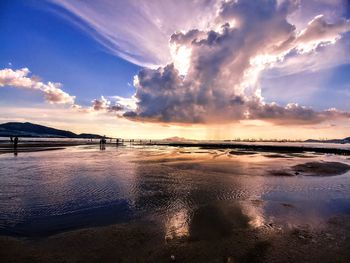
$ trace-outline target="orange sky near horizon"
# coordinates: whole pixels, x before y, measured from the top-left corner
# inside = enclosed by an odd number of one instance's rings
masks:
[[[62,108],[48,105],[44,108],[4,108],[0,107],[0,110],[6,118],[0,118],[1,123],[15,121],[24,122],[28,121],[34,123],[60,129],[72,131],[76,133],[95,133],[112,137],[118,137],[128,139],[162,139],[176,136],[188,139],[201,140],[248,139],[262,139],[266,140],[271,139],[287,139],[292,140],[319,139],[345,138],[349,136],[350,125],[347,120],[342,120],[326,122],[320,124],[306,125],[275,125],[268,122],[262,121],[247,120],[229,124],[213,124],[209,125],[201,124],[191,124],[183,125],[156,123],[136,122],[102,113],[87,113],[83,114],[72,109]]]

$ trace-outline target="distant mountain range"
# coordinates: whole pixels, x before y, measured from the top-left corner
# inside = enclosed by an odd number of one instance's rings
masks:
[[[350,137],[346,137],[348,138],[341,139],[337,139],[323,140],[319,140],[309,139],[304,142],[320,143],[334,143],[341,144],[350,143]]]
[[[84,138],[88,139],[92,138],[102,138],[102,136],[95,134],[88,134],[84,133],[80,134],[76,134],[72,132],[53,128],[41,125],[31,123],[27,122],[23,123],[19,122],[7,122],[9,123],[0,124],[0,137],[20,136],[23,137],[39,137],[64,138]]]
[[[175,142],[188,141],[188,139],[181,137],[173,136],[175,137],[170,137],[163,140],[166,141]]]

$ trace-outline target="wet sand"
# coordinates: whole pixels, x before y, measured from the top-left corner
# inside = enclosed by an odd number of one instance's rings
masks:
[[[178,143],[159,141],[148,142],[146,141],[139,143],[136,141],[131,142],[125,141],[126,145],[131,145],[148,146],[152,147],[157,146],[179,147],[185,149],[189,147],[194,147],[206,149],[234,149],[230,154],[237,155],[247,155],[254,154],[257,152],[267,152],[275,154],[270,154],[272,159],[275,155],[276,158],[282,157],[278,153],[288,153],[297,156],[302,156],[303,153],[309,152],[325,154],[324,153],[346,155],[350,155],[350,148],[340,148],[328,147],[326,144],[322,147],[317,147],[307,144],[307,143],[299,145],[286,145],[282,143],[266,144],[267,145],[251,143],[239,144],[241,143],[203,143],[199,142],[187,143],[178,142]],[[18,151],[36,151],[39,149],[45,149],[66,147],[84,145],[98,145],[98,142],[78,141],[36,141],[30,142],[23,142],[18,145]],[[6,153],[13,152],[13,145],[9,143],[0,143],[0,153]],[[115,142],[107,142],[107,145],[116,145]],[[119,144],[120,146],[124,146],[123,144]]]
[[[350,217],[337,217],[330,220],[325,228],[321,230],[313,230],[304,226],[296,227],[289,230],[281,230],[273,225],[252,229],[248,228],[243,218],[233,226],[226,222],[227,218],[214,218],[217,214],[213,214],[210,222],[205,211],[199,213],[197,218],[193,220],[193,239],[186,239],[167,241],[159,230],[159,225],[154,222],[132,223],[85,229],[68,232],[41,239],[22,239],[10,237],[0,237],[0,256],[1,262],[175,262],[294,262],[350,262]]]
[[[97,145],[97,143],[81,142],[76,141],[74,142],[64,142],[60,141],[54,142],[56,141],[48,142],[34,142],[36,141],[32,142],[19,143],[17,149],[14,149],[13,144],[7,143],[1,143],[0,146],[0,154],[17,152],[30,152],[43,151],[56,150],[63,149],[66,147],[76,146],[83,145]]]
[[[0,156],[0,262],[175,262],[212,262],[350,262],[350,184],[349,161],[346,156],[320,155],[309,153],[286,153],[263,152],[228,149],[205,149],[197,147],[154,147],[145,146],[113,147],[109,145],[103,152],[95,145],[83,145],[50,152],[24,152],[16,156],[5,154]]]
[[[333,176],[346,173],[346,172],[350,170],[350,166],[346,164],[337,162],[308,162],[306,163],[297,165],[292,168],[298,173],[303,173],[304,175],[315,176]]]
[[[282,143],[277,143],[269,145],[266,145],[251,143],[250,144],[246,143],[242,144],[238,143],[231,143],[227,144],[223,143],[163,143],[160,145],[164,145],[176,147],[201,147],[205,149],[227,149],[232,148],[241,149],[264,152],[264,151],[271,152],[281,152],[298,153],[309,152],[322,153],[339,154],[350,155],[350,149],[344,148],[333,148],[325,146],[323,147],[317,147],[309,146],[306,144],[298,146],[285,145]]]

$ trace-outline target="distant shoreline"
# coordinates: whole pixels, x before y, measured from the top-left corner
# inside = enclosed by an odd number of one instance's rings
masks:
[[[185,147],[190,147],[226,149],[234,149],[247,150],[261,152],[284,152],[293,153],[312,152],[326,154],[350,155],[350,148],[321,147],[317,147],[301,145],[273,145],[269,144],[265,145],[250,143],[217,143],[177,142],[155,141],[151,142],[135,140],[136,141],[131,141],[131,145],[154,146]],[[98,145],[99,141],[33,141],[26,141],[18,144],[17,152],[29,152],[49,150],[59,149],[63,149],[66,147],[88,145]],[[0,143],[0,153],[10,153],[14,151],[12,143]],[[116,142],[107,142],[107,146],[116,145]],[[129,145],[130,141],[125,139],[125,145]],[[123,143],[118,145],[123,146]]]
[[[333,154],[350,155],[350,149],[346,149],[326,147],[321,147],[299,146],[275,145],[268,145],[248,144],[231,143],[233,144],[217,143],[167,143],[162,145],[177,147],[194,147],[209,148],[213,148],[228,149],[233,148],[249,150],[267,152],[292,152],[296,153],[305,152],[328,153]]]

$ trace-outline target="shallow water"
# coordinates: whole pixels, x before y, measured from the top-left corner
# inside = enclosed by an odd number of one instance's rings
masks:
[[[165,146],[125,147],[108,146],[104,151],[95,146],[78,146],[56,151],[11,154],[0,155],[0,234],[31,236],[44,236],[72,229],[139,220],[150,220],[158,222],[166,240],[183,238],[200,239],[213,238],[226,235],[234,228],[291,228],[295,226],[305,226],[313,228],[321,228],[333,215],[350,215],[350,172],[334,176],[306,176],[302,174],[290,176],[280,176],[292,166],[310,161],[332,161],[350,163],[347,156],[304,154],[285,154],[246,152],[232,149],[210,149],[170,147]]]

